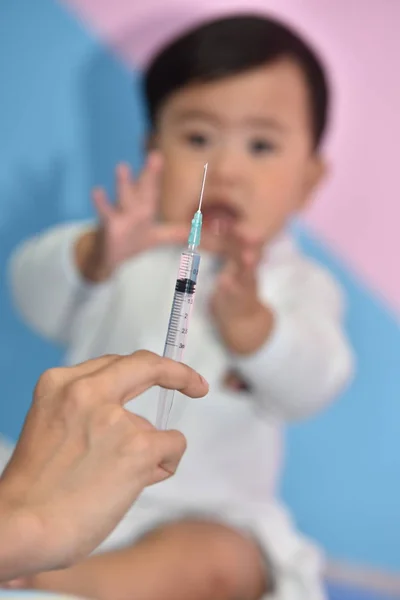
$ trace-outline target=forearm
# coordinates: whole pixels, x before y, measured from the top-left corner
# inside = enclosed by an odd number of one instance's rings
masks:
[[[75,257],[75,246],[90,230],[90,224],[82,223],[75,223],[56,227],[23,243],[15,252],[10,262],[10,279],[15,303],[25,321],[35,330],[45,337],[62,344],[69,344],[74,319],[81,304],[94,292],[99,293],[104,287],[99,285],[91,286],[82,276]]]
[[[96,228],[84,233],[76,242],[74,251],[74,255],[76,266],[83,279],[92,283],[100,283],[105,281],[111,276],[112,272],[104,264],[101,254],[101,231]]]
[[[132,579],[132,566],[130,556],[133,549],[129,549],[92,556],[66,569],[43,572],[36,575],[30,580],[30,587],[49,592],[56,592],[70,595],[83,596],[90,598],[96,598],[100,600],[107,600],[125,595],[135,584]]]
[[[284,419],[294,419],[306,417],[321,409],[341,391],[350,378],[353,370],[353,356],[344,334],[339,324],[328,318],[299,311],[293,311],[287,314],[276,315],[274,327],[268,340],[258,351],[250,356],[235,356],[236,367],[250,384],[259,400],[269,410]]]

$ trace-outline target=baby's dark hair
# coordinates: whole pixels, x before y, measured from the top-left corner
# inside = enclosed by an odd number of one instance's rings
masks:
[[[309,91],[314,145],[317,149],[324,135],[328,117],[329,93],[327,78],[320,60],[316,54],[300,36],[285,25],[273,19],[254,15],[241,15],[216,20],[202,25],[190,31],[167,46],[153,59],[145,74],[144,88],[151,125],[155,126],[159,110],[165,100],[176,91],[192,83],[209,82],[245,72],[283,58],[292,59],[303,72]]]

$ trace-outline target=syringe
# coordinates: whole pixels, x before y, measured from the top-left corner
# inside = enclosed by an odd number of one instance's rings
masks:
[[[198,209],[193,218],[187,247],[181,254],[180,262],[168,327],[163,356],[181,362],[186,345],[189,321],[193,306],[200,261],[200,254],[196,251],[200,243],[202,223],[202,215],[201,210],[208,164],[205,164],[204,169]],[[159,396],[156,423],[157,429],[166,429],[173,402],[175,391],[161,388]]]

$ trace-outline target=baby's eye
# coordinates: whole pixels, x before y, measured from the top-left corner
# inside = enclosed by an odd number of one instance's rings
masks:
[[[192,146],[200,148],[206,146],[209,141],[209,136],[199,133],[190,133],[185,136],[185,137],[188,143]]]
[[[267,140],[259,138],[261,139],[255,139],[250,141],[249,145],[249,149],[252,154],[262,154],[271,153],[276,150],[276,145]]]

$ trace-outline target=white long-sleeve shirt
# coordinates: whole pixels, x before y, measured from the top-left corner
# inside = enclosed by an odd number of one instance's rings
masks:
[[[352,368],[352,355],[343,327],[343,297],[338,286],[327,271],[301,255],[291,239],[283,236],[268,248],[259,270],[259,285],[261,297],[275,313],[275,324],[270,338],[257,353],[245,357],[233,356],[222,344],[208,310],[208,301],[215,282],[215,263],[208,254],[202,257],[195,305],[191,321],[185,361],[209,380],[211,390],[205,399],[195,400],[176,394],[169,425],[182,431],[188,439],[188,449],[176,475],[168,481],[146,490],[142,497],[150,502],[176,505],[183,501],[195,505],[232,505],[246,510],[275,501],[276,487],[280,469],[282,424],[287,420],[304,418],[327,405],[338,394],[349,378]],[[143,348],[162,353],[180,252],[178,248],[159,248],[128,261],[106,283],[90,284],[81,279],[74,262],[74,245],[88,224],[70,224],[57,227],[26,242],[16,251],[11,264],[12,288],[16,304],[27,323],[43,336],[67,346],[67,363],[75,363],[106,353],[129,353]],[[155,422],[158,390],[153,389],[131,402],[130,409]],[[225,374],[234,368],[251,386],[251,393],[234,392],[224,388]]]

